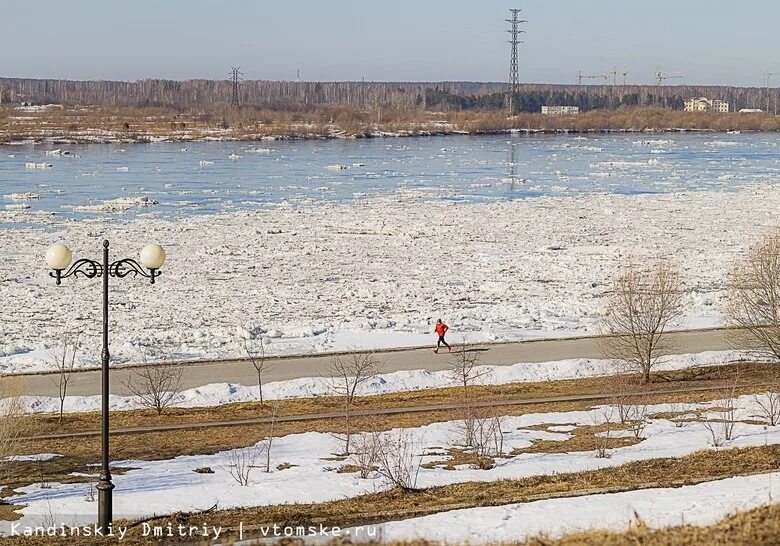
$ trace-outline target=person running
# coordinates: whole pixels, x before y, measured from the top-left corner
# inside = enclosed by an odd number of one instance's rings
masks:
[[[437,353],[442,344],[447,347],[451,353],[451,348],[445,340],[445,335],[449,327],[439,318],[435,326],[435,331],[438,335],[437,348],[432,352]]]

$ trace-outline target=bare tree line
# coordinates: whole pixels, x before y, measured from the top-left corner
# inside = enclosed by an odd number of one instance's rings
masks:
[[[302,107],[317,105],[337,105],[367,108],[378,111],[380,105],[398,109],[421,108],[447,109],[478,108],[500,109],[505,106],[499,95],[507,93],[507,84],[499,82],[436,82],[284,81],[250,80],[242,82],[239,90],[241,103],[251,106]],[[46,79],[0,78],[4,102],[25,100],[30,102],[112,106],[163,106],[188,109],[203,108],[216,103],[228,102],[231,95],[231,82],[227,80],[194,79],[181,81],[154,79],[134,81],[78,81]],[[728,101],[734,109],[749,107],[775,109],[778,102],[778,88],[686,85],[667,86],[647,85],[576,85],[524,84],[520,90],[521,102],[538,111],[538,104],[574,104],[585,110],[595,108],[615,108],[619,106],[660,106],[681,108],[681,100],[695,96],[704,96]],[[495,100],[485,101],[479,97],[495,96]],[[432,104],[431,97],[445,98]]]

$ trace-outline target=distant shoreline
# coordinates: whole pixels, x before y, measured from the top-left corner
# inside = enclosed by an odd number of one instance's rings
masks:
[[[304,111],[221,108],[212,111],[184,113],[164,108],[65,107],[59,105],[0,108],[0,145],[48,144],[56,145],[100,143],[202,142],[215,141],[234,142],[284,140],[306,140],[499,135],[517,134],[532,135],[551,135],[622,134],[776,132],[780,131],[780,116],[764,113],[737,113],[685,112],[653,108],[624,108],[616,110],[594,110],[575,115],[550,116],[536,113],[522,113],[509,117],[505,111],[465,111],[439,112],[412,110],[367,112],[335,107],[322,107]]]
[[[658,134],[681,133],[738,134],[743,130],[735,131],[708,129],[667,128],[663,129],[598,129],[564,130],[510,129],[467,131],[458,130],[429,132],[425,131],[413,132],[400,131],[396,133],[380,132],[373,134],[349,135],[308,135],[304,134],[252,135],[217,137],[183,137],[175,135],[165,136],[157,135],[128,138],[124,137],[97,139],[92,135],[68,137],[37,135],[24,139],[4,142],[0,140],[0,146],[44,145],[46,144],[61,145],[112,144],[147,144],[160,142],[177,143],[200,142],[253,142],[319,140],[354,140],[396,138],[448,137],[452,136],[547,135],[555,136],[599,134]],[[777,130],[745,130],[744,133],[777,133]]]

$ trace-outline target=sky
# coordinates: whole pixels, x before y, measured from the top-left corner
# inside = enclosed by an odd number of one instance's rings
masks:
[[[29,0],[4,2],[0,14],[0,77],[135,80],[145,78],[227,78],[231,66],[240,66],[245,79],[295,80],[299,70],[301,80],[434,81],[448,80],[505,81],[508,76],[509,48],[506,21],[511,7],[523,9],[522,17],[528,20],[519,50],[520,78],[523,82],[576,83],[577,73],[593,74],[629,71],[628,83],[653,83],[656,70],[681,77],[673,83],[762,86],[765,72],[778,72],[773,84],[780,84],[780,38],[776,32],[780,3],[773,0],[522,0],[361,0],[77,0]]]

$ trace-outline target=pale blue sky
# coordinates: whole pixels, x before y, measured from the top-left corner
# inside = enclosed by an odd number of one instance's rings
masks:
[[[776,30],[780,15],[780,3],[773,0],[528,0],[516,1],[494,0],[318,0],[239,1],[235,0],[77,0],[29,0],[3,2],[0,14],[0,76],[133,80],[148,77],[179,79],[226,77],[231,65],[240,65],[247,79],[295,79],[297,68],[304,80],[455,80],[504,81],[507,77],[508,49],[505,18],[509,7],[523,7],[527,33],[520,51],[521,81],[560,83],[575,83],[577,70],[589,73],[628,69],[632,83],[651,83],[656,69],[685,76],[680,83],[761,85],[767,68],[780,73],[780,41]]]

